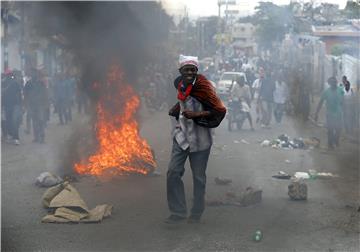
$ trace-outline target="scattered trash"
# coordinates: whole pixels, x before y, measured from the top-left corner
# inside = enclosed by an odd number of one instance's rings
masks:
[[[281,179],[290,179],[291,177],[292,176],[282,171],[279,171],[277,175],[273,175],[272,177],[274,178]]]
[[[261,146],[264,147],[270,146],[270,141],[268,140],[264,140],[263,142],[262,140]]]
[[[237,144],[239,143],[241,143],[237,140],[232,141]]]
[[[265,147],[270,146],[277,149],[279,148],[284,149],[310,149],[316,148],[320,146],[320,141],[319,139],[315,137],[308,138],[302,139],[304,138],[295,138],[292,140],[290,140],[290,137],[285,134],[281,134],[283,135],[278,136],[278,138],[271,141],[269,140],[265,140],[261,142],[261,146]]]
[[[244,139],[243,140],[242,138],[241,143],[247,144],[251,144],[249,142]]]
[[[286,159],[285,162],[286,163],[290,164],[292,162],[290,160]]]
[[[43,172],[36,178],[36,182],[34,183],[38,186],[43,187],[49,187],[54,186],[63,182],[63,179],[58,176],[53,174],[49,172]]]
[[[309,179],[312,180],[313,180],[317,179],[318,175],[316,171],[317,170],[310,169],[308,172],[309,175]]]
[[[43,216],[42,223],[77,223],[79,222],[88,223],[100,222],[104,218],[110,216],[113,208],[111,205],[105,204],[96,206],[93,210],[89,210],[86,204],[81,197],[75,188],[66,181],[66,182],[57,185],[46,190],[42,198],[42,203],[44,207],[48,209],[50,213],[44,217]]]
[[[340,176],[331,173],[321,172],[320,172],[316,174],[316,177],[319,179],[334,178],[336,178]]]
[[[256,230],[258,231],[255,231],[253,238],[253,240],[257,242],[261,241],[262,237],[262,232],[260,230]]]
[[[310,177],[309,173],[305,172],[296,172],[294,175],[295,178],[300,179],[309,179]]]
[[[219,177],[216,177],[214,180],[217,185],[227,185],[231,183],[232,181],[231,179]]]
[[[288,194],[291,200],[306,200],[307,198],[307,186],[303,179],[294,179],[288,187]]]
[[[307,172],[297,172],[294,174],[294,178],[308,179],[312,180],[319,179],[336,178],[340,176],[331,173],[323,172],[318,172],[315,170],[311,169]]]

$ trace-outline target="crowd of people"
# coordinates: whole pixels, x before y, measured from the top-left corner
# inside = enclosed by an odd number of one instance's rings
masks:
[[[339,146],[339,138],[341,129],[345,129],[346,134],[353,134],[355,129],[359,129],[359,105],[358,101],[360,94],[360,83],[356,83],[356,87],[352,86],[345,75],[343,76],[341,84],[334,76],[329,78],[320,99],[319,105],[314,115],[311,115],[311,102],[314,98],[314,94],[311,88],[311,82],[304,69],[300,68],[292,72],[284,66],[280,66],[261,59],[254,65],[247,65],[240,67],[239,71],[246,74],[243,76],[238,76],[233,82],[230,92],[230,100],[239,100],[242,112],[246,114],[251,128],[254,131],[250,107],[255,105],[256,121],[263,128],[269,129],[273,118],[277,124],[281,124],[284,113],[294,114],[305,120],[307,120],[312,117],[317,120],[322,103],[326,101],[326,125],[328,132],[328,147],[332,149],[335,146]],[[257,68],[257,73],[253,70]],[[237,69],[232,68],[233,71]]]
[[[1,123],[2,135],[2,140],[8,143],[12,143],[16,145],[20,145],[19,129],[24,119],[24,133],[30,134],[32,130],[33,138],[33,142],[38,143],[45,143],[45,134],[47,123],[50,119],[51,112],[57,114],[59,119],[59,125],[65,125],[72,121],[72,110],[76,102],[77,104],[79,113],[84,113],[88,103],[86,96],[79,91],[77,87],[78,79],[75,74],[63,73],[58,73],[51,77],[47,76],[43,71],[36,69],[31,69],[25,76],[19,71],[6,70],[2,75],[2,81],[1,93],[2,97],[1,108],[2,119]]]
[[[84,113],[88,111],[89,103],[87,96],[78,89],[79,78],[76,74],[64,73],[57,73],[50,78],[42,71],[33,68],[25,77],[20,71],[5,71],[2,75],[2,101],[1,105],[2,113],[2,139],[8,143],[20,144],[19,129],[24,117],[25,134],[30,134],[32,129],[34,142],[45,143],[45,129],[51,112],[57,114],[59,125],[66,125],[72,121],[74,107],[76,104],[78,113]],[[262,128],[270,129],[274,117],[276,124],[282,123],[283,114],[296,114],[307,120],[310,116],[310,104],[313,94],[309,83],[306,79],[306,74],[302,68],[293,73],[285,67],[260,58],[245,58],[232,62],[223,61],[219,66],[220,71],[215,72],[214,64],[203,68],[203,74],[215,82],[219,79],[222,72],[227,71],[237,71],[245,74],[234,79],[230,91],[229,98],[234,101],[239,101],[239,105],[248,120],[251,130],[255,130],[257,124]],[[174,93],[173,80],[179,73],[172,70],[168,70],[171,64],[151,64],[145,67],[144,72],[138,80],[139,90],[148,111],[161,111],[174,103]],[[335,125],[337,129],[344,128],[346,133],[352,134],[355,129],[359,128],[359,114],[357,100],[360,88],[359,82],[355,89],[344,75],[341,82],[336,85],[342,95],[341,104],[341,120],[338,116],[336,121],[342,123]],[[320,97],[326,102],[328,112],[335,109],[332,101],[328,101],[332,96],[327,94]],[[330,87],[335,80],[331,79],[328,83]],[[327,116],[328,123],[332,127],[331,119]],[[328,147],[334,146],[332,139]],[[334,139],[333,134],[329,138]]]

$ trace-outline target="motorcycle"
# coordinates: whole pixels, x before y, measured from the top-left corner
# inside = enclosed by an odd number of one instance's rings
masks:
[[[242,109],[241,101],[237,101],[235,100],[229,99],[228,104],[227,121],[228,119],[228,130],[231,131],[233,130],[233,124],[236,124],[237,129],[239,130],[242,128],[243,124],[246,119],[247,115],[246,114]]]

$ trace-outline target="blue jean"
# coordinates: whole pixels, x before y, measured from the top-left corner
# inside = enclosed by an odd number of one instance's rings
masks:
[[[182,217],[186,217],[187,213],[184,184],[182,180],[185,170],[184,166],[188,156],[193,177],[193,206],[191,210],[191,214],[200,217],[204,211],[205,205],[206,169],[211,147],[203,151],[194,152],[190,152],[189,149],[184,150],[177,144],[176,140],[173,140],[173,145],[170,162],[168,167],[167,178],[167,194],[168,206],[171,213]]]

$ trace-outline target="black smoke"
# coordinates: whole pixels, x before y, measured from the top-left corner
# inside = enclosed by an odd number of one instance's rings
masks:
[[[107,92],[94,92],[93,83],[98,82],[103,89],[108,68],[114,63],[120,64],[125,74],[125,80],[136,88],[139,88],[136,81],[139,75],[144,75],[144,66],[166,59],[168,53],[163,50],[161,54],[154,53],[155,49],[167,42],[172,19],[168,16],[159,3],[155,2],[143,1],[145,2],[26,2],[27,21],[36,35],[51,40],[55,38],[61,38],[60,45],[74,56],[72,63],[80,69],[81,74],[80,89],[90,97],[92,105],[97,103],[99,95]],[[96,113],[92,114],[90,125],[76,122],[73,133],[64,146],[60,154],[61,162],[59,171],[61,175],[72,173],[73,164],[89,155],[96,149],[95,132]]]
[[[35,30],[39,32],[40,36],[50,37],[55,35],[65,37],[64,47],[72,53],[75,57],[75,63],[81,67],[83,75],[82,78],[83,87],[85,91],[92,82],[104,79],[104,75],[110,64],[116,62],[122,65],[126,73],[126,77],[130,82],[134,83],[136,77],[142,70],[144,66],[153,60],[158,60],[153,58],[152,49],[157,45],[167,41],[170,28],[172,21],[171,17],[166,14],[159,3],[155,2],[143,1],[145,2],[33,2],[30,6],[30,18]]]

